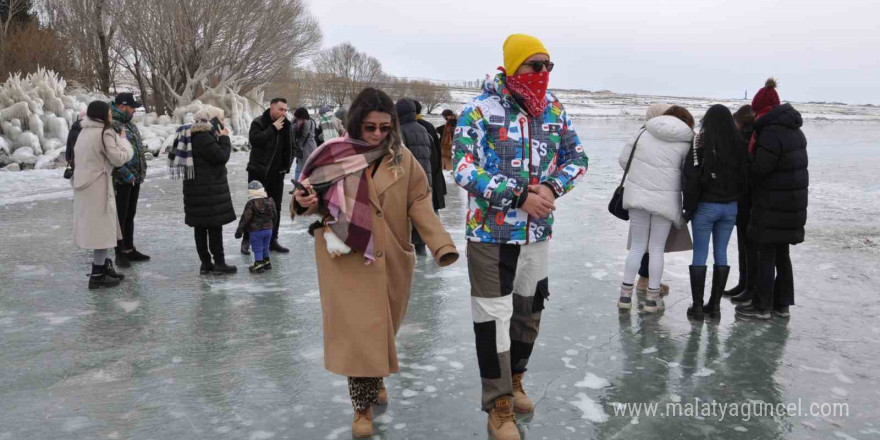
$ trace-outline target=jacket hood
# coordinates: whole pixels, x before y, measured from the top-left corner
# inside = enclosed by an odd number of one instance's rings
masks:
[[[779,125],[794,129],[801,128],[803,124],[803,120],[801,114],[789,103],[781,105],[774,108],[755,122],[755,129],[759,130],[769,125]]]
[[[400,99],[395,105],[396,110],[401,124],[411,122],[416,120],[416,108],[415,104],[412,100],[408,99]]]
[[[694,133],[689,126],[679,119],[673,116],[663,115],[654,118],[646,122],[645,126],[648,132],[658,139],[668,142],[689,142],[693,139]]]
[[[89,117],[87,117],[82,119],[80,124],[82,128],[102,128],[105,126],[104,125],[103,121],[95,120]]]

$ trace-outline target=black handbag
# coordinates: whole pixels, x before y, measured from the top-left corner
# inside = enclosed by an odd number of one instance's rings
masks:
[[[616,217],[627,222],[629,219],[629,215],[627,210],[623,208],[624,184],[632,162],[638,141],[641,136],[646,130],[642,130],[637,137],[633,145],[632,150],[626,165],[623,176],[619,185],[616,189],[609,203],[608,208],[609,212]]]

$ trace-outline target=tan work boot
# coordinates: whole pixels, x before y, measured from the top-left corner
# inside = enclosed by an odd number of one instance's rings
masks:
[[[519,432],[516,426],[515,419],[512,409],[512,398],[508,396],[497,398],[494,407],[489,411],[488,420],[488,429],[492,439],[497,440],[521,440]]]
[[[640,276],[637,282],[636,286],[636,290],[638,294],[644,295],[647,293],[649,278]],[[661,283],[660,292],[661,296],[667,296],[669,293],[669,285],[667,284]]]
[[[373,420],[372,408],[369,408],[362,412],[355,412],[354,419],[352,423],[352,433],[355,438],[370,438],[373,434],[373,429],[372,418]]]
[[[380,381],[381,387],[378,396],[377,400],[377,404],[380,405],[386,405],[388,402],[388,394],[383,380]]]
[[[526,394],[522,385],[522,380],[524,376],[524,372],[512,375],[514,405],[513,406],[515,413],[533,413],[535,408],[533,402]]]

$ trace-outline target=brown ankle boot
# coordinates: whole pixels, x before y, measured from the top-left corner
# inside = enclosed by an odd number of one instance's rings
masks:
[[[497,398],[494,407],[489,411],[488,420],[488,429],[493,440],[521,440],[519,432],[516,426],[515,419],[512,409],[512,398],[508,396]]]
[[[373,420],[372,408],[369,408],[362,412],[355,412],[354,419],[352,423],[352,433],[355,438],[370,438],[373,434],[373,429],[372,418]]]
[[[378,395],[377,402],[378,405],[386,405],[388,402],[388,394],[383,379],[380,383],[381,383],[381,387]]]
[[[526,394],[522,385],[522,380],[524,376],[524,373],[519,373],[512,376],[513,388],[513,395],[514,403],[513,408],[516,413],[532,413],[534,410],[534,404],[530,398]]]

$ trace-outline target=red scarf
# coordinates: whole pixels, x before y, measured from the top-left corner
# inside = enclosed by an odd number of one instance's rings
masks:
[[[757,131],[754,131],[751,137],[749,144],[748,150],[750,156],[754,154],[754,152],[757,136]],[[766,107],[756,115],[755,121],[756,121],[771,111],[771,110],[777,106],[773,105],[775,106],[770,106]]]
[[[543,69],[541,72],[520,74],[507,77],[507,86],[510,91],[522,100],[527,112],[534,117],[538,117],[542,115],[548,103],[546,99],[546,94],[549,82],[549,72]]]

